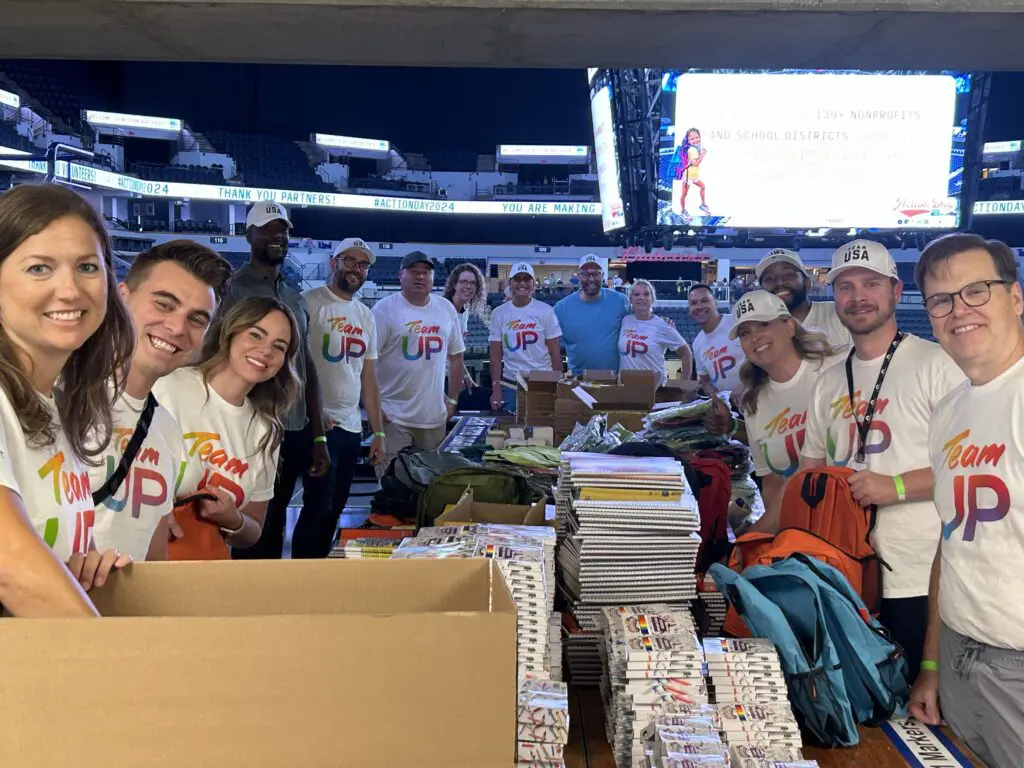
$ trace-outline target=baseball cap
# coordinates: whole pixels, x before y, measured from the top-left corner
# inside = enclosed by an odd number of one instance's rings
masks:
[[[759,281],[768,267],[778,263],[787,263],[791,265],[807,276],[807,271],[798,253],[792,250],[779,248],[768,252],[758,263],[755,268],[755,276]]]
[[[729,338],[733,340],[737,338],[741,324],[748,322],[769,322],[779,318],[791,316],[783,300],[774,294],[763,290],[756,290],[743,295],[734,307],[733,312],[734,323],[729,333]]]
[[[587,254],[582,257],[579,263],[579,269],[582,269],[589,264],[593,264],[595,265],[604,272],[604,263],[602,259],[595,254]]]
[[[359,252],[367,257],[372,266],[375,262],[376,258],[374,253],[366,243],[361,238],[347,238],[340,242],[334,253],[335,257],[349,251],[354,251]]]
[[[515,277],[521,274],[526,274],[533,278],[535,277],[534,271],[531,265],[525,262],[521,262],[513,265],[510,272],[510,278]]]
[[[246,227],[247,231],[251,227],[261,227],[275,220],[279,219],[285,221],[289,229],[293,227],[289,218],[287,210],[284,206],[274,202],[262,202],[256,204],[248,211],[246,219]]]
[[[832,266],[826,277],[826,282],[830,284],[845,270],[856,267],[860,267],[868,269],[889,278],[898,279],[898,273],[895,261],[886,247],[876,242],[862,239],[858,239],[844,245],[837,249],[832,255]]]
[[[432,270],[434,267],[434,261],[430,256],[419,250],[408,253],[402,260],[400,268],[405,269],[417,264],[422,263],[428,265]]]

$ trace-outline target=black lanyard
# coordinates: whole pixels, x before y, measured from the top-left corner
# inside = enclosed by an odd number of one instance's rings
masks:
[[[865,459],[865,451],[866,443],[873,419],[876,403],[889,366],[897,348],[906,335],[898,329],[886,353],[867,407],[863,423],[857,418],[857,405],[855,401],[853,377],[852,360],[856,350],[852,346],[845,363],[850,404],[853,418],[857,426],[859,441],[855,459],[859,463],[863,463]]]

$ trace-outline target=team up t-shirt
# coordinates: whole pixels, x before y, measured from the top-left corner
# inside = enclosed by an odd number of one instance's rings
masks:
[[[562,332],[562,337],[567,353],[568,366],[573,373],[578,375],[587,370],[619,370],[618,337],[622,319],[630,312],[629,301],[623,293],[602,287],[600,296],[593,301],[586,302],[581,299],[579,290],[557,302],[554,308]]]
[[[172,512],[175,495],[175,489],[184,455],[184,446],[181,429],[168,410],[161,404],[155,409],[147,435],[133,461],[128,473],[117,491],[96,507],[94,538],[98,550],[117,549],[139,561],[145,560],[155,530],[162,517]],[[114,430],[100,465],[89,470],[92,488],[98,490],[116,470],[146,403],[123,393],[113,405]]]
[[[786,479],[797,471],[806,430],[807,412],[812,390],[821,373],[844,359],[843,355],[834,355],[821,361],[803,360],[796,374],[786,382],[768,381],[759,391],[757,409],[754,413],[744,412],[746,429],[756,474],[761,477],[773,474]]]
[[[362,423],[359,407],[361,388],[361,379],[364,360],[377,360],[377,344],[376,325],[371,310],[359,300],[353,301],[341,298],[325,285],[303,293],[310,315],[310,339],[311,353],[319,378],[323,408],[336,425],[346,431],[361,435]]]
[[[556,314],[550,306],[534,299],[523,307],[517,307],[509,300],[494,310],[491,319],[489,341],[502,343],[502,376],[505,381],[514,382],[517,375],[532,371],[552,370],[552,363],[546,342],[563,336]]]
[[[74,552],[85,553],[89,547],[95,515],[88,472],[85,465],[75,455],[60,426],[56,405],[51,397],[43,400],[51,411],[56,429],[56,442],[40,449],[29,447],[13,407],[5,391],[0,387],[0,484],[19,495],[30,520],[36,531],[61,560],[66,562]]]
[[[734,316],[723,314],[717,326],[710,334],[704,331],[699,332],[693,341],[693,351],[697,376],[708,376],[715,389],[721,392],[738,390],[740,384],[739,373],[740,367],[746,358],[739,340],[731,340],[727,337],[734,323]]]
[[[668,325],[662,318],[654,316],[646,320],[637,319],[634,315],[627,315],[621,322],[618,345],[620,370],[650,370],[659,373],[659,385],[665,381],[666,377],[665,353],[688,345],[676,329]],[[691,372],[683,371],[684,376],[688,376]]]
[[[862,420],[885,356],[867,361],[852,357],[855,406],[851,406],[844,362],[825,370],[812,390],[802,455],[812,459],[825,459],[828,466],[845,466],[891,476],[930,466],[928,447],[929,423],[936,403],[964,380],[964,375],[938,345],[907,334],[893,356],[878,398],[865,449],[865,467],[858,464],[855,456],[859,439],[853,412]],[[879,507],[872,545],[893,570],[883,570],[883,597],[888,598],[920,597],[927,594],[932,560],[939,540],[940,524],[933,501],[916,501]]]
[[[1018,608],[1020,597],[1024,592],[1024,516],[1024,359],[992,381],[977,387],[965,382],[937,405],[931,421],[929,447],[935,480],[935,500],[942,523],[941,568],[939,605],[942,620],[955,631],[989,645],[1024,651],[1024,624]]]
[[[454,306],[447,300],[431,295],[426,306],[414,306],[399,293],[385,298],[375,304],[372,311],[377,328],[378,350],[378,380],[380,384],[382,411],[388,420],[409,428],[435,428],[444,425],[446,418],[444,383],[448,357],[465,351],[461,328]]]
[[[807,317],[801,324],[806,328],[819,330],[826,335],[833,346],[842,347],[847,347],[853,342],[849,331],[840,320],[834,302],[811,302],[811,307]]]
[[[240,407],[226,401],[211,387],[207,387],[198,369],[188,367],[176,371],[160,379],[153,389],[157,399],[172,415],[181,429],[184,445],[184,456],[179,470],[176,497],[188,496],[208,486],[215,486],[232,493],[237,509],[242,510],[251,502],[269,501],[273,496],[279,450],[268,447],[261,452],[258,448],[270,427],[266,419],[258,414],[247,399]]]

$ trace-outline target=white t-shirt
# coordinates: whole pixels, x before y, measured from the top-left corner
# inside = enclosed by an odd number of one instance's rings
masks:
[[[98,550],[117,549],[139,561],[145,560],[154,533],[161,518],[172,511],[176,485],[184,455],[184,446],[181,429],[168,410],[161,404],[155,409],[148,433],[119,489],[96,508],[94,538]],[[93,489],[98,490],[114,472],[133,433],[145,404],[145,400],[137,400],[124,393],[114,404],[114,432],[99,467],[90,467],[90,477]]]
[[[712,384],[716,390],[723,392],[737,390],[740,384],[739,375],[740,367],[746,358],[739,340],[730,340],[728,336],[734,322],[733,315],[723,314],[717,327],[709,335],[703,331],[698,333],[693,343],[693,352],[698,376],[709,376]]]
[[[57,425],[55,443],[43,448],[29,447],[13,407],[5,391],[0,387],[0,484],[19,494],[29,519],[37,532],[61,560],[66,562],[74,552],[88,552],[95,516],[87,466],[76,457],[59,424],[56,406],[52,398],[45,400]]]
[[[380,383],[382,411],[388,420],[409,428],[434,428],[444,425],[446,418],[444,382],[448,357],[465,351],[460,323],[454,306],[444,299],[431,294],[428,305],[420,307],[409,303],[399,292],[378,301],[372,309],[377,328],[378,350],[378,379]]]
[[[464,340],[469,334],[469,324],[470,314],[468,310],[464,308],[461,312],[456,310],[462,335]]]
[[[491,318],[489,342],[502,342],[502,378],[507,381],[514,381],[517,374],[533,371],[552,370],[552,363],[545,341],[560,338],[562,331],[553,307],[532,298],[528,304],[520,308],[510,301],[503,304],[494,310]]]
[[[931,421],[929,447],[935,480],[935,501],[943,524],[939,608],[942,620],[955,631],[989,645],[1024,651],[1024,623],[1019,608],[1024,588],[1024,436],[1024,359],[992,381],[977,387],[965,382],[937,405]]]
[[[881,388],[865,450],[865,466],[858,466],[855,456],[859,439],[850,404],[844,360],[823,373],[812,390],[802,455],[814,459],[825,459],[828,466],[848,466],[891,476],[930,466],[927,437],[933,410],[938,401],[964,380],[964,374],[937,344],[907,334],[894,355]],[[940,526],[934,502],[918,501],[879,507],[872,542],[879,555],[893,570],[883,569],[883,598],[919,597],[927,594],[932,560],[939,540]],[[858,417],[862,419],[885,356],[863,362],[854,355],[852,368]]]
[[[761,477],[773,474],[786,479],[798,470],[801,449],[805,438],[808,406],[814,385],[823,371],[844,360],[843,355],[834,355],[821,361],[802,361],[797,373],[789,380],[781,383],[769,380],[759,391],[756,413],[744,412],[747,435],[756,474]]]
[[[620,370],[650,370],[659,373],[659,385],[666,380],[665,352],[688,345],[676,329],[668,325],[661,317],[653,316],[647,320],[639,320],[633,315],[627,315],[621,322],[618,343],[620,362]],[[689,376],[690,371],[684,371],[685,376]]]
[[[363,360],[377,360],[377,346],[376,325],[371,310],[361,302],[341,298],[325,285],[305,292],[303,296],[307,304],[310,318],[309,334],[312,358],[319,377],[323,408],[338,427],[356,434],[362,434],[362,421],[359,408]]]
[[[850,332],[840,321],[834,302],[816,302],[811,302],[811,307],[807,317],[801,324],[808,329],[815,329],[825,333],[832,345],[840,347],[849,347],[853,341]]]
[[[154,393],[161,405],[168,409],[179,425],[183,436],[185,453],[179,473],[176,496],[180,498],[194,493],[209,485],[215,485],[233,494],[237,508],[242,511],[251,502],[267,501],[273,498],[279,450],[268,447],[262,452],[257,449],[270,426],[266,419],[258,415],[248,399],[240,407],[229,403],[203,381],[201,373],[195,368],[187,367],[173,372],[159,380],[154,387]]]

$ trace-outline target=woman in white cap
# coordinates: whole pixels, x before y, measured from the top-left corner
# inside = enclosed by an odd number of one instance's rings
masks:
[[[491,404],[493,410],[503,409],[514,413],[516,406],[516,380],[518,375],[541,370],[562,371],[560,343],[562,331],[552,306],[533,298],[536,282],[532,266],[524,262],[514,264],[510,273],[511,298],[492,312],[490,331],[490,371],[493,384]]]
[[[681,378],[688,379],[692,377],[693,359],[691,348],[675,328],[653,313],[656,300],[656,291],[648,280],[638,279],[629,291],[629,301],[633,312],[622,319],[618,345],[621,370],[650,370],[659,373],[658,385],[663,384],[667,377],[665,354],[669,350],[674,351],[681,363]]]
[[[772,532],[776,526],[782,489],[787,478],[798,470],[812,387],[822,371],[841,361],[842,357],[821,331],[807,329],[792,316],[781,298],[764,290],[757,290],[744,295],[733,309],[734,322],[729,338],[740,340],[746,359],[740,370],[741,387],[735,398],[745,421],[745,436],[752,453],[756,475],[762,479],[762,493],[766,512],[754,529]],[[709,419],[706,423],[710,431],[722,431],[723,419]],[[729,416],[730,432],[735,433],[741,425]],[[722,405],[718,407],[719,415],[726,407]]]

